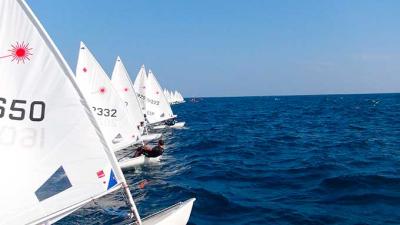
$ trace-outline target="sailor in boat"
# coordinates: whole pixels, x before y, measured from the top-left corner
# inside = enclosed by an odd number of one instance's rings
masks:
[[[139,126],[138,127],[139,131],[141,135],[147,135],[148,133],[148,132],[145,125],[144,121],[141,121]]]
[[[161,138],[158,142],[157,146],[156,146],[152,148],[148,145],[140,146],[142,147],[137,148],[134,157],[137,157],[142,155],[142,154],[146,156],[146,157],[153,158],[163,155],[165,143],[164,142]]]
[[[144,114],[144,119],[146,123],[146,124],[150,124],[149,119],[148,121],[147,116],[148,115]]]
[[[175,120],[177,119],[173,118],[171,119],[170,119],[166,121],[165,120],[165,125],[170,126],[171,126],[175,125],[177,121]]]

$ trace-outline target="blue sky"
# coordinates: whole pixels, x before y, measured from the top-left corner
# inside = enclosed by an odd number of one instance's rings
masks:
[[[121,56],[133,79],[143,63],[154,71],[162,86],[172,89],[178,89],[186,96],[231,96],[354,93],[400,92],[400,0],[338,0],[334,1],[314,0],[249,0],[243,1],[203,0],[193,1],[177,0],[93,1],[71,0],[27,0],[60,49],[71,66],[75,70],[79,41],[83,40],[95,55],[107,72],[111,73],[117,55]]]

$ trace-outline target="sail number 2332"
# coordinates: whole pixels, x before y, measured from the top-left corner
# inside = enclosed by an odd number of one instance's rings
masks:
[[[118,117],[116,116],[117,110],[115,109],[111,109],[95,107],[92,107],[93,111],[99,116],[112,117]]]
[[[9,119],[14,120],[25,120],[26,118],[32,121],[37,122],[43,121],[43,120],[45,116],[45,111],[46,105],[45,103],[41,101],[37,101],[29,102],[25,100],[8,100],[4,98],[0,97],[0,119],[6,117],[4,116],[8,116]]]

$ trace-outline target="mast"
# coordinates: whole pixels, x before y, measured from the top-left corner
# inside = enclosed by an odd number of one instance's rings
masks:
[[[125,181],[123,184],[123,188],[126,195],[127,200],[130,205],[130,208],[131,212],[135,218],[138,225],[142,225],[142,222],[137,208],[132,196],[129,188]]]

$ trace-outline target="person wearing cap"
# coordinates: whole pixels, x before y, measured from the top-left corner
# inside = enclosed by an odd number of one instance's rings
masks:
[[[165,125],[170,126],[171,126],[175,125],[176,121],[176,120],[177,119],[173,118],[171,119],[170,119],[166,121],[165,120]]]

